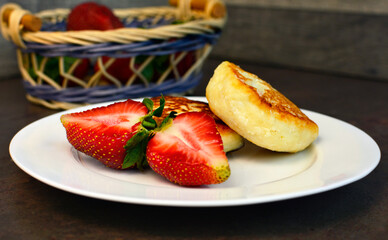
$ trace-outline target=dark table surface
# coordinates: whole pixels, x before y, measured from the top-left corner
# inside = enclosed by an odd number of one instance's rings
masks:
[[[0,239],[169,239],[387,239],[388,233],[388,109],[388,83],[354,78],[259,66],[255,64],[235,61],[235,63],[266,80],[300,107],[334,117],[350,123],[366,132],[378,143],[382,155],[380,163],[375,170],[363,179],[340,188],[319,194],[283,201],[244,206],[207,208],[163,207],[120,203],[101,200],[80,196],[51,187],[31,177],[16,166],[10,157],[8,147],[12,138],[21,128],[34,121],[57,112],[28,102],[25,98],[20,79],[0,79],[1,114],[0,123],[0,193]],[[208,59],[204,67],[204,78],[193,94],[203,97],[206,84],[219,60]]]

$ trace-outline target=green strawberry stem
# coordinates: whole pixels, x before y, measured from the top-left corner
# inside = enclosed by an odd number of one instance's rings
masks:
[[[172,122],[173,120],[176,116],[177,112],[173,111],[169,113],[169,114],[155,130],[157,133],[157,131],[161,131],[162,129],[166,129]]]
[[[149,136],[149,131],[145,129],[142,129],[136,133],[133,137],[129,139],[124,147],[126,149],[130,149],[136,146],[137,145],[144,139]]]
[[[129,168],[135,166],[141,170],[148,165],[145,154],[148,142],[154,135],[155,133],[164,129],[170,125],[172,121],[176,116],[176,112],[172,111],[162,122],[159,127],[153,117],[160,117],[163,112],[165,104],[165,100],[162,94],[160,100],[160,105],[157,109],[153,110],[153,103],[151,99],[145,98],[143,100],[143,104],[148,108],[148,114],[140,119],[141,125],[139,131],[133,136],[128,140],[124,147],[126,151],[126,155],[123,162],[122,169]]]
[[[147,129],[151,130],[155,128],[157,126],[156,121],[152,118],[148,119],[144,119],[142,123],[142,126],[146,128]]]

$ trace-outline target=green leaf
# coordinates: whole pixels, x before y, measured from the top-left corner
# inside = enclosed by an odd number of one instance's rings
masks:
[[[126,155],[124,159],[122,168],[124,169],[132,167],[136,165],[139,169],[143,169],[144,164],[143,161],[145,161],[145,153],[148,141],[149,135],[150,137],[150,132],[144,128],[143,128],[137,132],[133,137],[129,139],[124,147],[126,150]]]
[[[147,108],[150,113],[153,109],[153,102],[152,100],[148,98],[144,98],[142,102]]]
[[[171,23],[175,25],[176,24],[182,24],[186,22],[183,20],[177,19],[175,20]]]
[[[156,130],[157,131],[159,131],[165,128],[172,123],[173,120],[176,116],[177,112],[173,111],[167,116],[167,117],[163,119],[162,123],[160,125]]]
[[[137,162],[137,168],[141,170],[142,172],[143,168],[144,168],[148,166],[148,161],[147,163],[146,157],[145,155],[149,139],[150,138],[148,138],[144,139],[139,145],[140,145],[142,155],[140,160],[138,161]]]
[[[127,153],[124,159],[122,168],[125,169],[133,166],[143,159],[144,155],[143,149],[141,144],[137,144],[132,148],[128,150],[127,149]]]
[[[149,64],[146,66],[145,67],[142,72],[141,72],[148,82],[152,82],[151,81],[154,75],[154,69],[152,65],[153,64]]]
[[[52,58],[48,58],[44,68],[44,74],[45,74],[49,77],[55,81],[59,83],[60,78],[59,69],[59,59],[58,57],[54,57]]]
[[[146,128],[147,129],[151,130],[156,128],[157,126],[157,124],[155,120],[151,117],[149,118],[147,118],[142,121],[142,126]]]
[[[127,152],[126,156],[125,156],[122,168],[124,169],[135,166],[135,164],[138,169],[142,170],[146,167],[148,166],[148,162],[146,161],[146,157],[145,155],[149,139],[148,137],[144,138],[137,144],[132,148],[128,149]]]
[[[43,71],[45,75],[52,79],[58,83],[62,82],[61,81],[61,78],[59,68],[59,57],[48,57]],[[77,62],[77,58],[71,57],[64,57],[64,70],[68,72],[69,69],[76,60]],[[33,79],[37,79],[37,75],[33,68],[32,67],[28,69],[28,71],[30,75]],[[42,62],[44,58],[44,57],[40,55],[36,55],[37,65],[38,63],[38,68],[40,68]]]
[[[165,100],[163,95],[161,95],[160,102],[160,106],[153,112],[153,116],[160,117],[162,116],[160,115],[162,115],[165,103]]]
[[[149,131],[146,130],[146,129],[142,129],[139,131],[133,136],[129,139],[124,147],[124,148],[128,150],[134,147],[140,143],[142,141],[149,136]]]
[[[136,56],[135,60],[135,64],[141,64],[146,61],[149,56],[145,55],[138,55],[140,56]]]
[[[160,106],[153,112],[153,101],[147,98],[143,98],[143,104],[148,108],[148,114],[141,118],[141,126],[142,126],[138,132],[128,140],[124,147],[127,152],[123,162],[123,169],[135,166],[141,170],[148,165],[145,155],[149,139],[154,135],[156,130],[159,130],[164,127],[171,123],[173,118],[175,118],[176,112],[172,112],[163,120],[162,124],[158,128],[157,122],[153,118],[153,116],[159,117],[162,115],[165,103],[164,95],[161,95],[160,102]]]
[[[152,63],[154,67],[153,67],[158,74],[161,75],[164,73],[169,64],[169,55],[160,55],[162,56],[157,56],[153,59]]]
[[[169,59],[169,55],[158,55],[160,56],[156,56],[153,61],[154,61],[154,63],[158,66],[164,65]]]
[[[77,58],[71,57],[66,56],[65,58],[64,56],[64,70],[67,72],[70,68],[77,60]]]
[[[32,79],[37,80],[38,77],[33,67],[31,67],[27,69],[28,73]]]

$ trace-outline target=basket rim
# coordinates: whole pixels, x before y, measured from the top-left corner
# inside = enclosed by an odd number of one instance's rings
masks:
[[[18,34],[23,42],[31,42],[45,45],[62,44],[71,44],[83,46],[104,43],[108,43],[127,44],[137,42],[147,41],[156,39],[160,40],[164,40],[172,38],[181,38],[190,35],[204,34],[205,33],[210,34],[223,29],[226,22],[227,16],[220,18],[215,18],[208,16],[203,12],[191,10],[191,18],[181,23],[158,26],[144,29],[142,28],[128,27],[103,31],[99,30],[63,31],[54,31],[20,32],[20,29],[15,33],[15,29],[9,29],[11,35],[12,34]],[[178,17],[179,9],[175,7],[167,6],[161,7],[146,7],[140,8],[112,9],[119,18],[123,18],[127,15],[134,17],[144,16],[148,17],[161,15]],[[44,10],[37,13],[36,16],[40,17],[50,25],[49,19],[53,17],[59,17],[65,19],[71,10],[64,7],[50,10]],[[25,44],[12,41],[21,48],[26,48]]]

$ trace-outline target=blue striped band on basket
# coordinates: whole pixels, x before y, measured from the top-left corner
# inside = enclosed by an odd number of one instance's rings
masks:
[[[202,73],[197,75],[192,74],[184,81],[177,81],[174,79],[170,79],[165,81],[159,85],[151,83],[147,88],[142,84],[136,84],[126,87],[116,88],[118,87],[112,85],[108,86],[98,86],[90,88],[75,87],[58,90],[49,85],[38,85],[32,86],[28,81],[24,81],[24,87],[27,93],[34,97],[45,100],[74,103],[95,103],[118,100],[128,98],[149,97],[158,96],[162,94],[166,95],[176,93],[181,93],[193,88],[199,83],[202,77]]]

